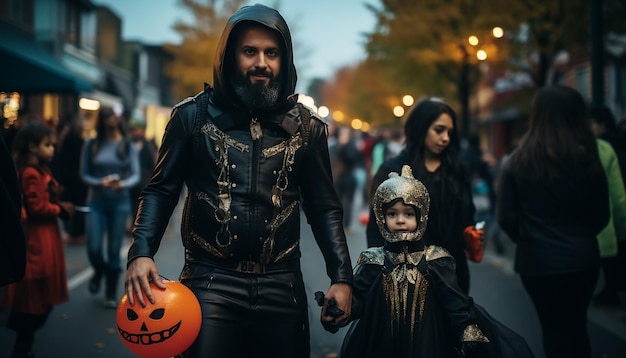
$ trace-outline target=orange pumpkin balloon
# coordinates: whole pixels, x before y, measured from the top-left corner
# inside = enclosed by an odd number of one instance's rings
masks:
[[[163,291],[150,282],[151,289],[155,299],[155,303],[151,305],[144,293],[144,299],[147,303],[146,307],[142,307],[135,298],[134,307],[129,304],[127,294],[122,298],[117,309],[116,320],[118,335],[125,346],[131,351],[141,357],[160,358],[172,357],[181,353],[188,349],[196,338],[199,332],[202,318],[200,305],[196,297],[188,287],[177,281],[164,281],[167,288]]]

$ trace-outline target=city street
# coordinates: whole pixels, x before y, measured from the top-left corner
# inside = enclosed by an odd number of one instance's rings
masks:
[[[88,266],[84,246],[66,246],[70,292],[70,301],[54,309],[46,325],[37,333],[34,351],[38,358],[75,357],[135,357],[121,342],[117,335],[115,325],[115,310],[102,308],[102,295],[93,296],[88,292],[86,282],[92,273]],[[537,358],[542,358],[541,335],[538,322],[532,306],[517,276],[511,271],[511,262],[488,253],[483,264],[471,264],[472,276],[472,286],[471,295],[496,318],[525,337]],[[335,357],[341,345],[346,328],[335,334],[324,332],[319,321],[319,309],[313,300],[313,293],[319,290],[326,291],[329,285],[321,255],[303,216],[302,221],[302,263],[306,286],[310,302],[309,309],[311,332],[312,358]],[[622,309],[614,314],[593,309],[590,313],[590,330],[595,358],[626,358],[626,332],[623,317],[621,323],[612,316],[625,313]],[[180,205],[172,219],[157,256],[156,261],[162,275],[173,280],[177,279],[183,262],[183,252],[179,234]],[[355,223],[348,240],[351,255],[354,263],[361,250],[365,249],[364,226]],[[13,343],[13,332],[4,327],[7,312],[0,312],[0,358],[8,357]]]

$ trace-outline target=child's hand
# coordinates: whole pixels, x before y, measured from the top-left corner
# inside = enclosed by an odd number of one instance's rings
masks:
[[[483,246],[484,230],[480,229],[477,229],[472,226],[467,226],[464,230],[463,234],[465,242],[465,246],[466,252],[468,259],[474,262],[481,262],[483,257]]]

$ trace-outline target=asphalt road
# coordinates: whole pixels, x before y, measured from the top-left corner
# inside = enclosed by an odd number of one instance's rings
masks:
[[[94,296],[87,291],[86,282],[91,275],[84,246],[66,246],[66,255],[70,293],[70,301],[54,309],[48,322],[36,335],[34,350],[38,358],[135,357],[121,342],[115,329],[115,310],[102,308],[102,295]],[[472,286],[470,294],[496,318],[523,336],[527,341],[537,358],[543,358],[540,329],[533,307],[518,278],[512,271],[510,260],[488,252],[482,264],[471,264]],[[302,223],[302,264],[306,288],[309,295],[309,316],[311,331],[312,358],[331,358],[336,356],[345,334],[345,328],[334,335],[323,330],[319,321],[319,308],[313,300],[313,293],[318,290],[326,291],[330,283],[326,275],[324,262],[303,216]],[[626,358],[626,333],[624,315],[626,310],[622,309],[612,311],[590,309],[590,329],[594,358]],[[184,257],[179,232],[180,208],[172,218],[156,259],[161,275],[173,280],[177,279],[182,266]],[[355,223],[348,237],[348,243],[353,263],[366,245],[364,226]],[[0,311],[0,358],[9,357],[14,337],[13,332],[4,327],[7,311]]]

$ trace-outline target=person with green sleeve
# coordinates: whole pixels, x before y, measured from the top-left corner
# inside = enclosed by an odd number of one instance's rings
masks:
[[[610,219],[608,224],[597,236],[598,240],[600,255],[602,259],[602,270],[604,274],[604,286],[592,301],[595,305],[602,306],[620,306],[619,287],[619,281],[621,277],[619,270],[624,264],[619,262],[618,247],[625,247],[626,239],[626,192],[616,153],[609,142],[598,138],[597,141],[599,156],[607,178],[610,203]]]

